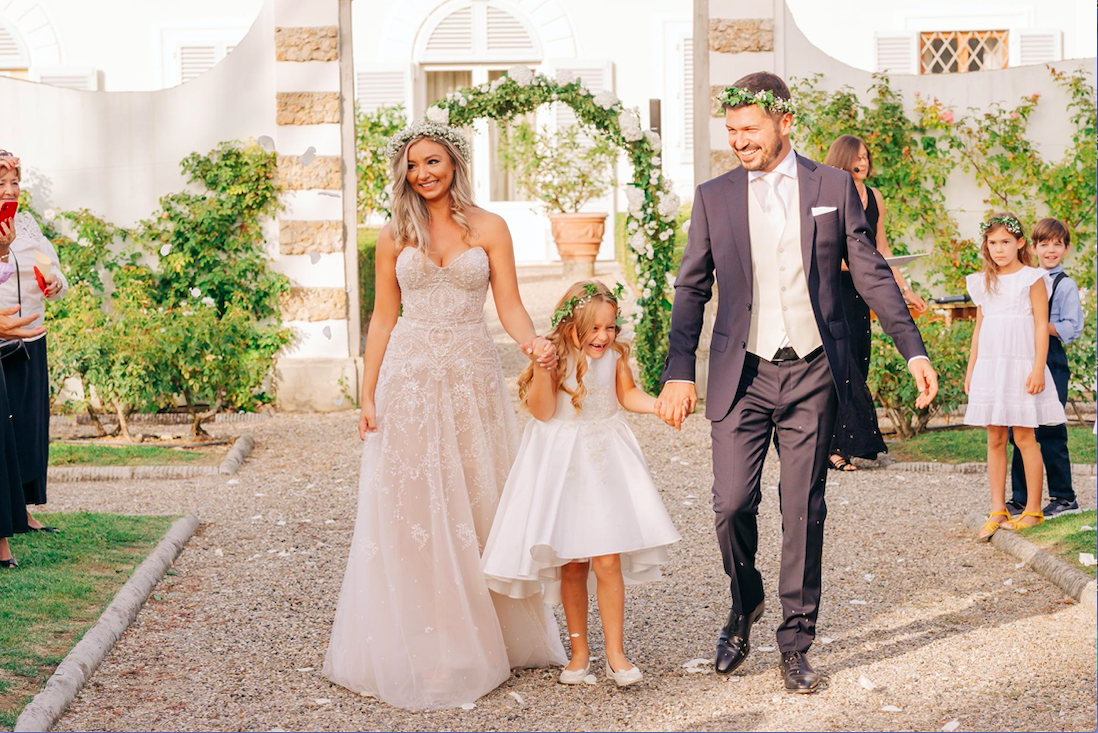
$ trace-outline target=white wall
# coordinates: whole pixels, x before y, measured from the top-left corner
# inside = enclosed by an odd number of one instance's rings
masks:
[[[855,68],[869,70],[874,68],[874,33],[882,31],[979,30],[1030,28],[1063,30],[1064,59],[1094,57],[1098,38],[1096,8],[1081,0],[1044,0],[1040,2],[1027,2],[1023,0],[967,0],[957,3],[948,3],[941,0],[888,0],[884,2],[868,2],[862,0],[783,0],[797,23],[811,43],[827,54]],[[957,22],[971,27],[959,28]]]

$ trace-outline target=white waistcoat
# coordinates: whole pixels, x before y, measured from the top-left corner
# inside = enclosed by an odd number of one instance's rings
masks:
[[[747,351],[768,360],[784,345],[792,346],[799,356],[805,356],[821,346],[822,342],[811,304],[801,250],[801,226],[799,204],[799,187],[794,186],[794,193],[788,205],[785,227],[779,238],[752,189],[747,192],[753,276],[752,309]]]

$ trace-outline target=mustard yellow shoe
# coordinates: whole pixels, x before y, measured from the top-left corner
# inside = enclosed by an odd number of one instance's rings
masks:
[[[1013,521],[1011,516],[1008,511],[1004,510],[994,511],[989,514],[988,518],[979,530],[976,539],[981,542],[988,542],[997,530],[1002,526],[1009,522]],[[1006,520],[997,520],[993,518],[997,516],[1005,516]]]
[[[1043,512],[1039,511],[1035,512],[1023,511],[1020,516],[1010,521],[1002,523],[1001,528],[1008,530],[1019,530],[1038,525],[1045,521]],[[1032,518],[1032,521],[1025,518]]]

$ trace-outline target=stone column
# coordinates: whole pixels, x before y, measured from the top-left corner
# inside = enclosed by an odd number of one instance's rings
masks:
[[[274,0],[275,45],[276,143],[278,177],[285,190],[277,224],[278,254],[275,267],[291,278],[291,289],[280,302],[284,322],[295,329],[298,338],[278,359],[275,390],[281,410],[346,410],[357,397],[359,333],[357,269],[354,210],[355,174],[353,126],[353,95],[341,59],[349,65],[351,56],[348,0]],[[349,150],[344,127],[351,125]]]

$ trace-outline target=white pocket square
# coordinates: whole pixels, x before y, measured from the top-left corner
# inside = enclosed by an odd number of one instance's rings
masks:
[[[812,207],[811,211],[811,215],[814,217],[833,212],[838,209],[835,207],[828,207]]]

